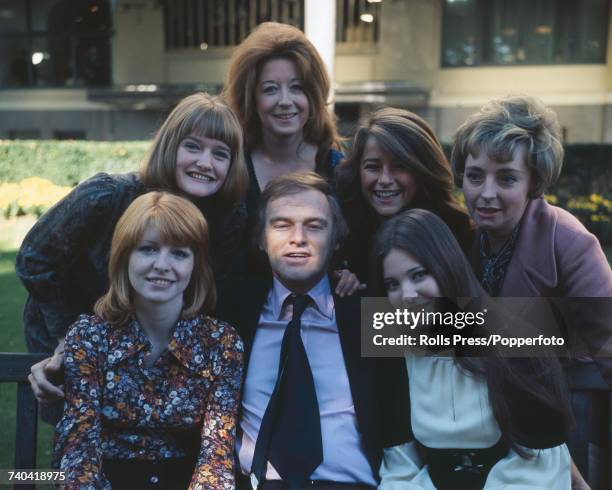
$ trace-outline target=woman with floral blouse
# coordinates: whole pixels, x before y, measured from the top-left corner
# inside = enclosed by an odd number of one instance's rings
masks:
[[[243,343],[230,325],[203,314],[215,307],[216,293],[208,252],[208,225],[195,205],[180,197],[165,192],[152,192],[136,198],[119,220],[112,239],[109,266],[110,289],[94,306],[95,315],[82,315],[66,336],[65,359],[66,400],[63,417],[57,427],[54,457],[56,465],[66,474],[65,489],[234,489],[233,453],[236,417],[243,367]]]

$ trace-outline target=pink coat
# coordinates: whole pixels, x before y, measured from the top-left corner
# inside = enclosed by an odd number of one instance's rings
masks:
[[[525,212],[513,254],[499,296],[589,297],[612,297],[612,272],[597,238],[586,229],[579,220],[565,210],[549,204],[542,198],[530,201]]]
[[[585,229],[579,220],[565,210],[548,204],[544,199],[539,198],[530,201],[526,209],[512,256],[499,295],[506,297],[604,298],[610,299],[585,299],[558,302],[565,311],[567,326],[571,333],[578,334],[586,343],[589,353],[596,358],[606,380],[612,387],[612,359],[605,361],[602,357],[612,358],[612,270],[596,237]],[[478,261],[478,252],[475,248],[473,257]]]

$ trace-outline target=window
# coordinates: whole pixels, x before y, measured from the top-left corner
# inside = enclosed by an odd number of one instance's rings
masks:
[[[607,0],[446,0],[444,5],[442,63],[444,67],[495,65],[571,64],[576,63],[605,63],[609,8]]]
[[[336,43],[343,43],[366,42],[374,43],[379,41],[380,13],[380,1],[362,0],[337,0],[337,11]]]
[[[46,87],[69,86],[97,86],[110,84],[110,58],[111,12],[108,0],[0,0],[0,87]]]
[[[267,21],[275,21],[290,24],[303,29],[304,9],[304,0],[164,0],[165,38],[166,49],[187,48],[194,47],[205,50],[209,47],[232,46],[239,44],[258,24]]]
[[[304,30],[304,0],[163,0],[164,13],[165,43],[166,49],[198,48],[204,51],[211,47],[236,46],[259,24],[266,21],[274,21],[293,25]],[[377,42],[379,37],[380,13],[379,1],[374,0],[337,0],[337,20],[336,39],[337,43],[366,42]]]

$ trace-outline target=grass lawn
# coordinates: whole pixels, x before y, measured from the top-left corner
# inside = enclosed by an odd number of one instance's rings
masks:
[[[21,325],[21,315],[26,293],[16,276],[14,270],[16,251],[23,235],[34,221],[27,219],[0,222],[0,235],[2,239],[0,243],[0,296],[2,303],[0,310],[0,350],[7,352],[25,352],[26,348]],[[0,383],[0,440],[5,441],[0,447],[0,468],[14,468],[14,453],[16,406],[16,384]],[[39,422],[37,463],[39,468],[50,468],[52,431],[52,427],[43,422]]]

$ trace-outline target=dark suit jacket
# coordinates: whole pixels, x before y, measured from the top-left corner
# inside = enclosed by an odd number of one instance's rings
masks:
[[[409,440],[407,397],[404,403],[397,399],[391,400],[392,385],[396,383],[396,374],[402,373],[397,364],[404,359],[381,360],[361,357],[360,296],[356,294],[345,299],[334,295],[335,311],[341,345],[352,394],[359,430],[372,471],[377,480],[382,457],[382,448],[402,443]],[[251,277],[236,280],[231,284],[226,284],[220,294],[220,300],[217,310],[218,317],[224,319],[237,329],[245,343],[245,366],[249,362],[251,350],[261,311],[272,285],[271,279]]]

